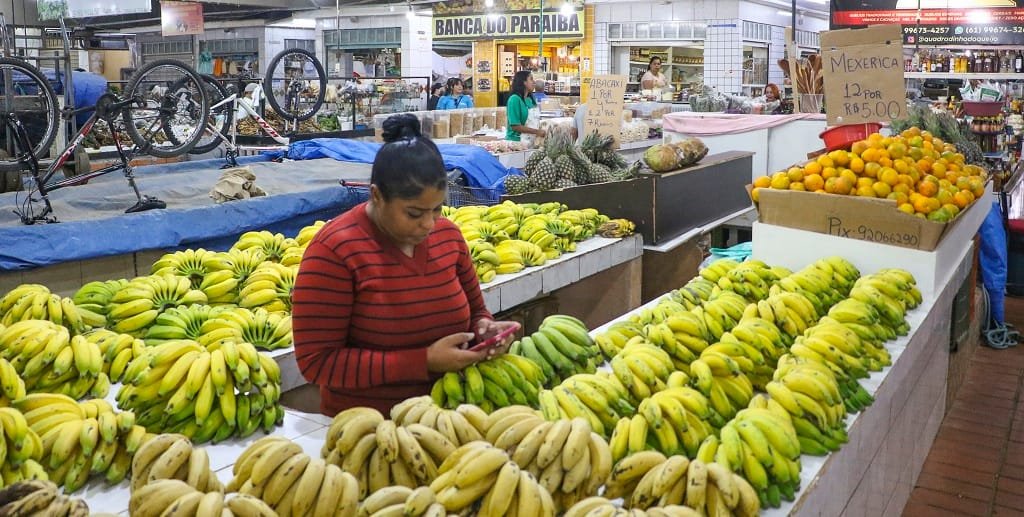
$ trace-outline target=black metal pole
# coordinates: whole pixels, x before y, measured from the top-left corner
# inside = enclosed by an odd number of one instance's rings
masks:
[[[797,5],[796,0],[792,0],[791,7],[791,25],[793,29],[793,35],[794,41],[796,40],[797,18]]]

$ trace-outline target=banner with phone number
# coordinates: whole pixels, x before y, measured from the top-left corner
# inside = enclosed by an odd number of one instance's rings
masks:
[[[945,8],[950,3],[946,0],[831,0],[831,29],[846,28],[882,24],[901,24],[903,28],[904,42],[908,44],[940,45],[1024,45],[1024,0],[969,0],[956,2],[957,8]]]

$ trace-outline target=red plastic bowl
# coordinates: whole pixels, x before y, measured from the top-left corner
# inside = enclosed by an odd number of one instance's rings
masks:
[[[849,148],[854,142],[865,139],[871,134],[877,132],[881,129],[882,125],[878,123],[865,123],[859,124],[837,126],[824,130],[819,136],[825,143],[827,151]]]
[[[997,101],[963,101],[962,104],[965,114],[972,116],[997,116],[1001,111],[1004,103]]]

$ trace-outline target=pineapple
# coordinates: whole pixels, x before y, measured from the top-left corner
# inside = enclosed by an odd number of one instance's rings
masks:
[[[603,136],[595,131],[584,138],[579,149],[591,162],[603,164],[613,170],[626,167],[627,163],[612,147],[614,140],[612,136],[608,135]]]
[[[559,178],[555,183],[553,188],[560,189],[564,188],[568,188],[577,186],[576,183],[569,179],[563,178]]]
[[[610,169],[605,165],[598,163],[592,163],[588,173],[589,183],[602,183],[612,181],[615,179]]]
[[[554,187],[555,182],[558,180],[557,170],[554,162],[549,157],[543,157],[537,164],[532,173],[529,177],[531,184],[540,190],[548,190]]]
[[[529,179],[525,176],[515,175],[510,175],[505,177],[504,183],[507,195],[516,195],[525,193],[532,190]]]
[[[574,165],[572,160],[568,155],[564,154],[555,159],[555,164],[557,176],[560,179],[574,180],[575,173],[574,170]]]
[[[530,156],[527,160],[525,164],[524,169],[529,176],[529,172],[536,168],[537,164],[547,156],[542,150],[535,150]]]

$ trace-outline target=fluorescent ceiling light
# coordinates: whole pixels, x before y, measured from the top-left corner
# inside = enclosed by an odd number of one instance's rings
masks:
[[[494,0],[485,0],[485,7],[489,8],[494,6]]]
[[[792,16],[792,11],[790,11],[778,10],[777,13],[778,15],[787,16]]]
[[[569,16],[574,13],[574,7],[569,1],[565,1],[562,5],[560,10],[562,15]]]

